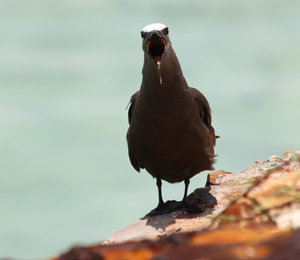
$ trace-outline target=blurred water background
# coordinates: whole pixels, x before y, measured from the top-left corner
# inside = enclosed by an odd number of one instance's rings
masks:
[[[154,179],[144,171],[139,174],[130,166],[125,136],[128,127],[126,106],[131,95],[140,88],[143,59],[140,32],[145,25],[155,22],[165,23],[170,29],[170,36],[189,85],[197,88],[205,94],[213,110],[213,125],[221,138],[217,141],[216,152],[219,156],[215,169],[239,172],[257,160],[264,160],[273,154],[282,155],[286,147],[300,150],[300,85],[300,2],[289,0],[241,1],[237,0],[219,1],[170,0],[166,1],[153,0],[149,1],[39,0],[0,0],[0,230],[0,257],[27,259],[45,258],[60,253],[75,244],[99,243],[119,229],[147,213],[157,205],[157,190]],[[183,184],[168,184],[163,181],[163,193],[165,200],[173,199],[180,200],[183,195]],[[204,185],[207,172],[192,178],[190,192]]]

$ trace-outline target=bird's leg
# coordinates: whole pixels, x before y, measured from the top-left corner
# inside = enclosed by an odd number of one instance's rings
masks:
[[[184,182],[185,184],[185,188],[184,195],[182,201],[182,203],[187,203],[186,200],[188,191],[188,187],[190,183],[190,179],[188,178],[186,178]]]
[[[176,211],[185,211],[191,213],[200,213],[204,211],[199,207],[195,205],[191,204],[188,203],[187,200],[188,187],[190,182],[189,178],[186,178],[184,182],[185,182],[185,187],[184,196],[181,203],[178,207],[175,208]]]
[[[156,184],[158,188],[159,202],[158,206],[160,206],[164,205],[164,202],[162,197],[162,193],[161,189],[162,185],[161,179],[157,178],[157,180]]]
[[[146,215],[148,216],[163,215],[161,214],[169,213],[170,211],[170,210],[165,204],[162,197],[162,190],[161,192],[162,183],[160,178],[156,178],[157,180],[156,184],[158,188],[159,201],[158,206],[149,213]]]

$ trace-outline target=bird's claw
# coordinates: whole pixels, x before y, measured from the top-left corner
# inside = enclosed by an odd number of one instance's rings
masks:
[[[163,204],[159,204],[156,208],[149,212],[146,216],[148,217],[152,217],[157,215],[161,215],[166,213],[170,213],[171,211],[166,205],[164,202]]]

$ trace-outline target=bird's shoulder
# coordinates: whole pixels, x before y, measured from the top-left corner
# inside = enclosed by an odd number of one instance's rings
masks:
[[[128,138],[129,133],[129,129],[127,135],[128,146],[129,156],[132,165],[136,171],[140,172],[140,168],[144,168],[142,167],[141,167],[139,162],[138,161],[137,155],[130,147],[130,142]],[[128,104],[126,108],[129,106],[128,115],[128,119],[130,125],[131,121],[135,105],[137,99],[139,95],[140,91],[137,91],[136,93],[132,95]]]
[[[131,123],[131,119],[133,114],[134,107],[137,99],[140,93],[140,91],[137,91],[136,93],[132,95],[128,104],[127,107],[129,106],[128,114],[128,118],[129,124]]]

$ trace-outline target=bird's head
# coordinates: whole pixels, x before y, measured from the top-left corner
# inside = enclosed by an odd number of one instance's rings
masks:
[[[167,51],[171,45],[168,28],[166,25],[159,23],[155,23],[146,26],[142,29],[141,34],[143,41],[142,47],[144,52],[148,55],[153,62],[156,67],[160,80],[161,85],[162,84],[161,71],[162,66],[165,55]]]

